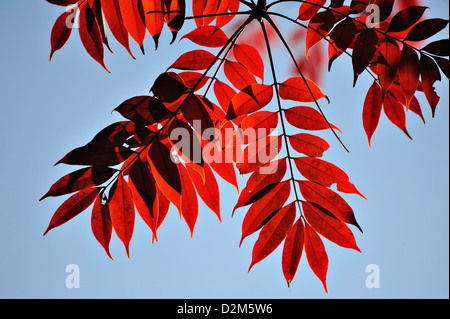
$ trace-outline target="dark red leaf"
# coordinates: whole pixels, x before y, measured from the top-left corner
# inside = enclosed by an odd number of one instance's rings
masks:
[[[151,89],[151,90],[158,99],[164,102],[172,103],[179,99],[188,89],[184,84],[182,79],[176,73],[172,72],[165,72],[158,76],[158,77],[155,81]]]
[[[94,236],[97,240],[102,246],[109,257],[113,259],[110,253],[109,246],[112,235],[112,226],[109,208],[108,205],[103,204],[100,196],[97,196],[92,210],[91,219],[91,228]]]
[[[437,81],[441,81],[441,75],[438,67],[436,63],[429,57],[423,54],[422,53],[420,60],[420,72],[422,84],[423,91],[429,103],[432,110],[432,116],[435,117],[436,108],[440,99],[435,90],[434,86]],[[411,109],[411,103],[410,106]]]
[[[161,192],[178,208],[180,208],[180,198],[182,190],[182,187],[180,175],[177,164],[175,163],[170,151],[159,139],[155,139],[150,147],[149,146],[148,155],[149,163],[151,168],[152,174]]]
[[[397,43],[392,41],[386,38],[380,45],[379,50],[378,48],[379,53],[377,61],[377,71],[380,83],[383,90],[383,96],[387,92],[397,76],[397,72],[400,64],[401,56],[401,51]]]
[[[341,51],[345,51],[350,45],[353,41],[355,36],[356,36],[357,30],[355,23],[352,19],[348,18],[338,23],[328,36],[334,41],[334,43]]]
[[[422,41],[427,39],[431,37],[446,28],[449,22],[450,21],[438,18],[428,19],[420,22],[415,25],[409,32],[405,39],[405,40],[410,41]]]
[[[289,231],[294,221],[296,213],[296,202],[293,202],[288,205],[280,209],[267,223],[262,229],[252,251],[252,260],[248,270],[249,272],[253,266],[265,258],[277,248],[285,238]]]
[[[68,174],[61,178],[55,183],[51,187],[50,189],[40,200],[50,196],[59,196],[68,194],[85,189],[91,187],[95,186],[99,186],[109,180],[117,171],[117,170],[108,167],[100,166],[95,166],[93,167],[83,168]]]
[[[423,15],[427,7],[419,6],[415,6],[413,5],[399,12],[391,19],[387,32],[401,32],[406,30],[412,26],[417,22],[418,22]]]
[[[114,110],[120,113],[124,117],[134,122],[139,123],[146,125],[150,125],[158,123],[171,113],[169,111],[161,101],[154,97],[150,96],[136,96],[125,101]]]
[[[129,248],[129,244],[133,234],[135,219],[135,212],[133,198],[129,186],[121,174],[117,178],[116,182],[111,187],[108,205],[110,213],[112,225],[117,235],[124,245],[128,258],[130,255]]]
[[[193,127],[195,131],[206,139],[210,141],[214,140],[216,136],[209,137],[203,135],[204,131],[208,129],[213,128],[215,122],[214,115],[210,110],[209,112],[206,105],[201,98],[196,95],[189,95],[184,105],[181,110],[182,114],[186,119]]]
[[[62,48],[66,43],[70,37],[72,32],[72,27],[68,26],[69,19],[74,18],[75,9],[70,10],[72,11],[67,11],[60,15],[56,21],[52,29],[51,36],[51,51],[49,59],[50,61],[52,58],[54,53]]]
[[[444,40],[440,40],[432,42],[425,46],[422,50],[431,54],[439,56],[449,56],[450,54],[450,40],[448,39],[442,39]]]
[[[353,50],[352,61],[354,73],[354,81],[353,86],[355,86],[358,78],[361,73],[367,68],[374,57],[377,50],[378,40],[378,36],[375,30],[369,28],[365,28],[361,32],[356,39]]]
[[[184,23],[185,15],[185,0],[164,0],[165,6],[165,13],[166,11],[165,20],[167,25],[172,33],[172,39],[171,43],[174,42],[178,33],[181,29]]]
[[[63,6],[67,6],[72,5],[78,2],[78,0],[45,0],[48,2],[55,5]]]
[[[111,147],[100,147],[96,145],[87,144],[87,145],[77,148],[71,151],[54,165],[61,164],[78,165],[105,166],[113,166],[121,163],[129,157],[135,153],[131,150],[123,146]]]
[[[150,170],[148,162],[143,162],[137,159],[132,165],[129,171],[129,187],[131,191],[136,209],[141,217],[151,230],[155,239],[157,240],[156,229],[156,225],[158,217],[158,203],[156,182]]]
[[[98,190],[95,188],[89,188],[76,193],[66,200],[56,211],[52,217],[48,226],[45,232],[44,231],[44,236],[52,229],[57,227],[65,223],[70,220],[84,211],[93,203],[95,199],[98,195]]]
[[[250,115],[242,120],[239,127],[242,131],[242,134],[244,138],[244,144],[249,144],[254,142],[259,139],[263,138],[269,135],[277,128],[278,124],[278,113],[269,111],[260,111]]]
[[[410,101],[415,94],[418,87],[419,81],[420,72],[419,67],[419,59],[417,53],[413,49],[406,45],[405,45],[402,51],[402,53],[399,68],[399,79],[401,87],[406,97],[406,105],[408,109]]]

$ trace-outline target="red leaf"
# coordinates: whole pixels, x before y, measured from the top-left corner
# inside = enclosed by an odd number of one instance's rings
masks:
[[[282,135],[278,136],[268,136],[264,138],[258,140],[254,143],[246,147],[242,153],[237,154],[236,165],[239,170],[240,174],[245,174],[253,172],[262,166],[265,165],[271,161],[280,153],[282,146]]]
[[[378,126],[381,114],[382,108],[382,92],[381,88],[375,80],[367,94],[365,100],[363,110],[363,122],[365,131],[368,139],[369,145],[371,148],[371,141],[374,134]]]
[[[207,163],[204,167],[204,178],[193,168],[193,164],[186,163],[186,167],[190,177],[194,185],[197,192],[205,204],[216,214],[221,222],[220,207],[220,196],[219,187],[213,172],[210,167]]]
[[[285,100],[291,100],[299,102],[303,102],[308,103],[317,101],[322,98],[326,98],[326,96],[314,82],[310,80],[306,79],[305,80],[301,77],[292,77],[287,80],[279,84],[279,93],[281,98]]]
[[[374,30],[369,28],[364,28],[361,32],[356,39],[354,46],[352,58],[352,62],[354,73],[354,81],[353,85],[354,87],[359,76],[369,65],[375,55],[377,50],[378,40],[378,35]]]
[[[105,250],[108,256],[113,259],[110,253],[109,246],[112,235],[112,226],[109,208],[108,205],[104,205],[99,195],[96,200],[93,207],[91,217],[91,228],[94,235],[97,240],[102,246]]]
[[[420,22],[415,25],[409,32],[405,39],[407,41],[414,41],[416,42],[425,40],[433,36],[447,27],[449,22],[450,21],[438,18],[428,19]]]
[[[282,255],[282,270],[288,285],[289,286],[295,276],[299,265],[303,250],[304,244],[304,227],[302,219],[298,219],[296,223],[291,227],[286,237],[284,244]]]
[[[257,84],[253,84],[243,89],[238,93],[234,96],[229,106],[228,111],[226,115],[226,119],[229,120],[258,111],[270,103],[273,97],[273,88],[271,85]]]
[[[345,248],[354,249],[360,253],[360,250],[356,243],[356,241],[352,232],[349,227],[336,218],[330,213],[323,208],[314,203],[302,202],[302,206],[304,215],[309,224],[320,234],[329,240],[340,246]]]
[[[158,123],[171,113],[169,111],[161,101],[151,96],[136,96],[125,101],[114,110],[120,113],[124,117],[134,122],[139,123],[146,125],[150,125]]]
[[[267,223],[273,216],[285,203],[288,199],[290,194],[290,179],[279,184],[263,197],[254,203],[252,205],[248,211],[243,221],[242,228],[242,236],[240,242],[240,246],[245,238],[255,232]]]
[[[207,82],[210,78],[207,76],[203,76],[201,73],[192,71],[186,71],[178,73],[178,75],[183,81],[185,86],[186,86],[191,89],[195,88],[194,92],[202,88]]]
[[[56,211],[52,217],[48,226],[45,232],[44,231],[44,236],[52,229],[57,227],[65,223],[84,211],[93,203],[98,194],[98,190],[95,188],[89,188],[76,193],[66,200]]]
[[[328,257],[326,252],[325,247],[321,239],[314,229],[307,223],[305,223],[305,251],[310,268],[312,269],[314,273],[321,281],[323,285],[326,292],[327,292],[326,278],[328,269]]]
[[[182,114],[186,119],[193,127],[196,132],[202,136],[205,129],[214,128],[214,121],[212,117],[213,115],[207,108],[203,100],[196,95],[189,95],[184,105],[181,110]],[[204,138],[210,141],[214,139],[214,137],[208,137],[204,136]]]
[[[60,15],[56,21],[52,29],[51,36],[51,51],[49,59],[50,61],[52,58],[54,53],[62,48],[66,43],[70,37],[72,32],[72,28],[67,26],[69,18],[73,17],[75,9],[70,10],[72,11],[67,11]]]
[[[214,83],[213,90],[214,88],[214,93],[221,108],[226,111],[228,108],[234,96],[236,96],[236,91],[227,84],[217,79]]]
[[[399,69],[399,79],[401,87],[406,97],[406,105],[409,109],[409,104],[417,89],[418,88],[420,71],[419,68],[419,59],[417,53],[413,49],[406,45],[405,45],[402,51]]]
[[[119,0],[120,10],[124,25],[130,35],[139,46],[142,46],[144,41],[146,31],[145,22],[145,16],[142,5],[141,0]]]
[[[441,77],[439,69],[435,62],[430,58],[422,53],[419,66],[422,83],[422,87],[425,95],[429,103],[432,110],[432,116],[435,117],[436,108],[440,99],[435,90],[434,84],[438,81],[441,81]],[[412,108],[412,102],[409,107]]]
[[[311,19],[320,9],[320,6],[323,6],[326,2],[326,0],[315,0],[310,2],[313,2],[311,3],[302,3],[299,9],[299,13],[297,18],[298,20],[307,21]]]
[[[121,163],[129,157],[135,153],[131,150],[123,146],[113,147],[100,147],[96,145],[87,144],[87,145],[77,148],[71,151],[55,164],[56,165],[61,163],[65,164],[74,165],[81,165],[104,166],[113,166]]]
[[[145,14],[145,22],[147,29],[152,37],[155,43],[155,49],[159,48],[158,47],[158,41],[164,26],[164,21],[165,7],[163,1],[147,0],[142,0],[142,3]]]
[[[215,55],[207,51],[203,50],[194,50],[185,53],[180,56],[169,68],[173,68],[185,70],[204,70],[208,68],[215,59]]]
[[[197,195],[195,189],[190,176],[184,165],[180,161],[177,165],[179,169],[182,188],[181,201],[181,213],[187,224],[189,228],[192,239],[196,221],[198,216],[198,204]]]
[[[279,184],[285,175],[287,170],[286,157],[275,162],[267,163],[267,171],[256,170],[248,179],[245,187],[242,191],[239,197],[238,201],[233,210],[233,214],[236,209],[244,206],[249,205],[260,199],[264,196]]]
[[[112,33],[117,40],[124,47],[133,58],[133,55],[130,49],[129,43],[128,32],[124,25],[121,13],[119,4],[119,0],[102,0],[101,5],[105,18]]]
[[[129,185],[133,198],[134,203],[138,212],[141,217],[151,230],[157,241],[156,231],[156,227],[158,216],[158,203],[156,182],[150,170],[148,162],[142,162],[137,159],[132,165],[129,171]]]
[[[411,137],[407,131],[406,122],[406,113],[404,108],[402,104],[390,94],[386,94],[383,104],[383,108],[386,115],[392,123],[402,130],[410,139]]]
[[[180,175],[178,167],[174,161],[168,148],[158,139],[156,139],[149,148],[148,155],[149,162],[153,176],[160,190],[177,208],[181,207],[180,197],[182,193],[182,187]]]
[[[244,118],[240,124],[240,127],[242,131],[242,134],[245,138],[244,143],[249,144],[254,142],[259,139],[263,138],[269,135],[277,128],[278,124],[278,112],[263,111],[259,111]]]
[[[285,238],[291,227],[294,221],[296,213],[296,202],[292,202],[292,203],[282,208],[272,217],[262,229],[252,251],[252,260],[248,270],[249,272],[253,266],[265,258],[277,248]]]
[[[322,157],[324,152],[330,148],[330,145],[326,141],[321,138],[317,136],[305,133],[300,133],[292,136],[288,136],[290,144],[294,150],[305,155],[313,157]]]
[[[331,212],[335,216],[340,220],[345,223],[351,224],[355,226],[362,232],[361,228],[356,221],[352,208],[348,204],[342,197],[333,191],[325,187],[313,182],[307,181],[299,181],[300,190],[305,200],[311,202],[315,203]]]
[[[195,23],[198,28],[199,28],[205,25],[204,24],[203,19],[204,21],[203,15],[205,14],[203,14],[206,4],[207,0],[198,0],[196,1],[192,1],[192,9]]]
[[[297,107],[293,107],[289,109],[284,110],[285,117],[289,124],[301,129],[314,131],[317,130],[323,130],[330,129],[330,125],[334,129],[341,130],[332,124],[328,125],[322,114],[310,107],[304,106],[299,106]]]
[[[179,75],[173,72],[165,72],[158,76],[158,77],[155,81],[151,89],[157,98],[164,102],[172,103],[179,99],[187,90],[188,88],[184,85],[183,81]]]
[[[89,55],[101,65],[107,72],[111,72],[107,68],[104,63],[104,52],[103,41],[99,25],[96,18],[94,13],[86,1],[83,5],[80,6],[80,22],[79,33],[82,43]]]
[[[55,5],[63,6],[67,6],[72,5],[78,2],[78,0],[45,0],[48,2]]]
[[[195,29],[184,36],[180,39],[186,38],[199,45],[209,47],[222,47],[227,43],[228,39],[227,35],[219,28],[216,26],[203,26],[203,27]]]
[[[434,55],[441,56],[449,56],[450,54],[450,40],[448,39],[442,39],[444,40],[440,40],[432,42],[428,44],[423,48],[421,50],[425,51]]]
[[[117,170],[108,167],[98,166],[83,168],[68,174],[61,178],[55,183],[51,187],[50,189],[40,200],[50,196],[59,196],[72,193],[78,191],[91,187],[100,185],[104,183],[110,179],[117,171]]]
[[[326,187],[331,187],[331,185],[336,183],[338,191],[346,193],[355,194],[365,198],[349,180],[348,175],[338,167],[321,159],[308,157],[301,157],[299,158],[294,158],[294,163],[301,174],[310,181],[315,182]]]
[[[357,29],[354,21],[350,18],[346,18],[346,19],[339,23],[333,30],[329,35],[332,40],[333,40],[335,44],[341,51],[345,51],[350,46],[354,39],[357,33]]]
[[[117,235],[124,245],[128,257],[130,256],[129,249],[129,244],[133,234],[135,219],[135,213],[132,195],[128,185],[121,174],[118,176],[116,181],[111,188],[110,193],[110,197],[108,202],[108,206],[110,211],[111,221],[113,227]]]
[[[335,15],[329,10],[317,13],[310,21],[308,25],[308,29],[306,37],[306,41],[305,54],[308,59],[308,53],[311,48],[321,40],[325,38],[334,26],[335,20]]]
[[[250,72],[254,75],[258,77],[262,80],[264,79],[264,64],[262,59],[257,49],[247,44],[235,44],[233,48],[233,54],[236,60],[240,63]]]
[[[218,13],[237,12],[239,11],[240,3],[238,0],[222,0],[219,5],[218,12]],[[229,23],[235,16],[234,14],[228,14],[230,15],[225,15],[217,16],[216,19],[216,25],[221,28],[222,27]]]
[[[387,32],[401,32],[406,30],[415,24],[423,15],[427,7],[419,6],[415,6],[413,5],[399,12],[391,19]]]
[[[205,6],[203,13],[206,17],[203,17],[203,24],[205,25],[209,25],[215,18],[214,14],[215,15],[218,9],[219,5],[219,0],[207,0]]]
[[[172,39],[171,44],[175,41],[177,35],[184,23],[185,13],[185,0],[164,0],[165,6],[165,13],[166,11],[165,20],[167,25],[172,33]]]
[[[223,69],[225,75],[235,88],[239,90],[242,90],[248,86],[258,83],[255,78],[243,65],[237,62],[226,60],[224,64]]]
[[[389,39],[385,39],[380,45],[379,49],[379,53],[377,61],[377,71],[382,89],[383,89],[383,95],[387,92],[394,81],[396,77],[400,62],[401,58],[401,51],[396,42],[390,41]]]

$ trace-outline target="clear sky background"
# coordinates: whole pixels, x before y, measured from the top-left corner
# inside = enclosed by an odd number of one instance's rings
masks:
[[[128,259],[122,244],[114,234],[111,244],[112,262],[91,233],[89,211],[42,237],[51,217],[64,198],[54,198],[38,201],[53,183],[74,168],[52,165],[69,151],[88,142],[98,131],[121,118],[119,114],[111,114],[112,109],[128,98],[147,93],[155,78],[186,49],[186,40],[169,47],[170,36],[166,30],[160,42],[161,51],[154,52],[151,37],[146,40],[147,53],[144,57],[133,43],[132,49],[138,59],[133,60],[115,40],[110,41],[116,55],[107,53],[105,61],[112,73],[108,74],[84,51],[76,31],[67,45],[48,62],[51,27],[63,9],[43,1],[0,1],[0,226],[0,298],[324,298],[449,298],[449,114],[448,81],[445,77],[437,89],[442,98],[434,120],[425,100],[420,96],[427,125],[414,115],[408,113],[408,128],[414,140],[410,140],[383,116],[370,150],[363,129],[361,116],[364,97],[371,83],[370,76],[363,76],[353,90],[351,65],[345,56],[336,62],[323,89],[333,102],[323,107],[330,121],[342,129],[342,139],[351,152],[347,154],[330,134],[324,135],[332,146],[324,159],[336,164],[348,173],[351,180],[368,199],[364,200],[356,196],[344,196],[352,207],[365,234],[354,231],[362,254],[325,242],[330,261],[327,281],[329,293],[325,294],[321,284],[309,268],[304,254],[292,286],[288,289],[281,270],[281,248],[247,272],[256,235],[250,237],[238,248],[244,211],[240,209],[231,219],[231,211],[239,196],[231,185],[220,182],[223,222],[219,223],[215,215],[202,204],[194,235],[191,239],[186,225],[172,208],[159,233],[159,242],[152,244],[150,231],[138,216]],[[366,266],[376,263],[380,270],[380,288],[366,288]],[[80,289],[68,289],[65,284],[69,263],[80,267]],[[441,0],[427,1],[430,16],[448,18],[448,2]],[[240,182],[241,189],[246,185],[243,178]]]

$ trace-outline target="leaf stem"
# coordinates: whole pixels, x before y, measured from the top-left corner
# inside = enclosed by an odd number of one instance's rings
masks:
[[[264,36],[269,58],[274,85],[275,90],[277,99],[278,108],[279,115],[280,113],[281,124],[283,132],[283,137],[285,142],[286,148],[287,157],[290,171],[292,184],[293,184],[296,201],[299,209],[300,215],[302,215],[302,211],[301,207],[298,203],[299,199],[298,191],[295,182],[294,172],[292,164],[292,158],[290,154],[288,136],[287,138],[286,128],[283,115],[282,113],[282,109],[280,97],[278,89],[278,83],[276,75],[274,63],[269,41],[266,29],[263,21],[260,21],[260,23]]]

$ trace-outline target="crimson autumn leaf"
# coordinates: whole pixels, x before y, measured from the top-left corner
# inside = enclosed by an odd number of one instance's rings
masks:
[[[67,22],[70,17],[74,14],[75,10],[73,8],[71,11],[67,11],[62,14],[56,21],[52,29],[51,38],[51,51],[50,55],[49,60],[51,60],[55,52],[61,49],[66,43],[70,37],[72,32],[72,28],[67,27]]]
[[[292,77],[280,84],[279,92],[281,98],[286,100],[290,100],[307,103],[314,102],[322,98],[327,98],[326,96],[314,82],[310,80],[299,77]]]
[[[308,262],[311,268],[315,274],[321,281],[323,285],[326,292],[327,292],[326,278],[328,270],[328,266],[329,262],[325,247],[321,239],[315,230],[307,223],[305,223],[305,251]]]
[[[282,257],[282,270],[288,285],[288,287],[294,278],[298,268],[303,251],[304,246],[304,242],[305,234],[303,220],[299,218],[295,223],[290,229],[286,237],[283,248]]]
[[[113,259],[110,253],[109,246],[111,240],[112,234],[112,226],[110,213],[108,205],[103,204],[100,196],[97,196],[92,210],[91,219],[91,225],[92,231],[95,237],[105,250],[105,251],[110,258]]]
[[[240,63],[250,72],[254,75],[258,77],[262,80],[264,79],[264,63],[257,49],[251,45],[245,44],[235,44],[233,47],[233,54],[236,61]]]
[[[207,47],[222,47],[227,43],[228,39],[224,31],[216,26],[202,26],[204,27],[198,28],[183,36],[181,39],[186,38],[199,45]]]

